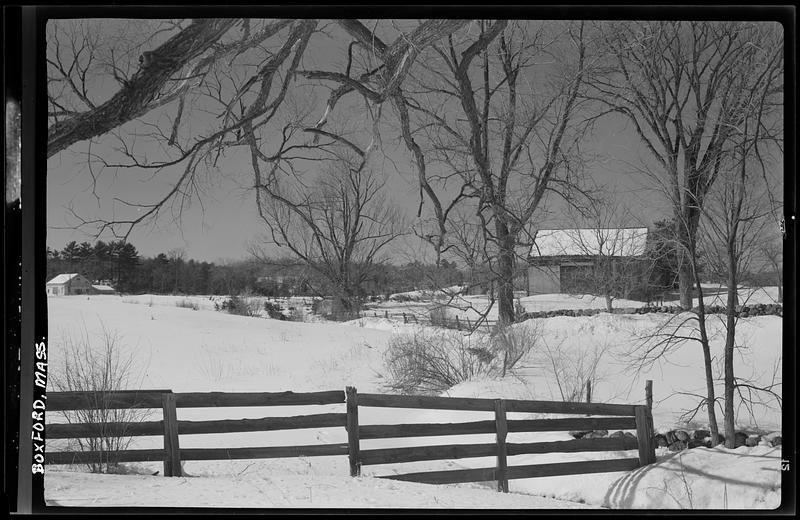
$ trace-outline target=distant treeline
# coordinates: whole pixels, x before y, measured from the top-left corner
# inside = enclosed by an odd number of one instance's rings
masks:
[[[230,262],[221,265],[211,262],[187,260],[181,251],[172,251],[151,257],[142,257],[131,243],[120,241],[88,243],[71,241],[61,251],[47,247],[47,280],[63,273],[79,273],[96,283],[106,283],[123,293],[238,295],[249,294],[268,296],[320,296],[330,294],[329,282],[318,276],[312,268],[290,260],[245,260]],[[433,286],[446,286],[464,283],[465,275],[455,264],[444,261],[441,267],[415,262],[400,266],[386,264],[374,266],[369,281],[363,285],[361,297],[385,295]]]

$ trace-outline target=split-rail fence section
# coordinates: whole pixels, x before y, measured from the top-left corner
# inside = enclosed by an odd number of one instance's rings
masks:
[[[163,449],[130,449],[114,454],[117,462],[164,461],[164,476],[182,476],[181,461],[331,456],[348,456],[351,476],[360,476],[362,466],[369,465],[481,457],[495,457],[495,467],[397,474],[380,477],[432,484],[496,481],[498,491],[508,492],[508,480],[546,476],[626,471],[655,462],[651,405],[642,405],[394,395],[359,393],[351,386],[344,391],[253,393],[174,393],[169,390],[116,392],[112,393],[58,392],[48,394],[48,412],[93,409],[162,409],[163,419],[158,421],[100,424],[47,424],[47,439],[95,438],[116,432],[127,437],[142,436],[163,436]],[[348,442],[336,444],[226,448],[180,448],[179,435],[266,431],[343,426],[346,430]],[[373,425],[359,424],[358,413],[362,407],[381,407],[494,412],[494,419],[459,423],[392,424]],[[345,403],[346,413],[324,413],[287,417],[190,421],[177,419],[177,408],[331,405]],[[454,444],[374,449],[361,449],[361,440],[409,437],[452,436],[470,434],[495,434],[495,442],[480,444]],[[638,457],[530,465],[509,465],[509,456],[558,452],[593,452],[638,450]],[[636,438],[628,436],[528,443],[506,442],[509,432],[613,430],[636,430]],[[95,459],[102,453],[76,451],[48,452],[45,457],[48,464],[72,464]],[[508,419],[507,413],[554,414],[575,416],[544,419]]]

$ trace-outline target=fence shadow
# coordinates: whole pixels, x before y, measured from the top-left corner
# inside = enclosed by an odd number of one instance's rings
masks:
[[[716,483],[723,485],[733,485],[753,487],[766,490],[775,487],[770,483],[761,483],[715,474],[695,466],[683,460],[682,456],[693,450],[685,450],[680,452],[672,453],[658,460],[656,464],[647,465],[634,470],[612,483],[605,495],[603,505],[607,507],[623,509],[634,509],[634,499],[652,487],[643,487],[643,481],[648,474],[654,471],[660,471],[665,472],[665,480],[679,480],[688,475],[702,478],[704,485],[712,485]],[[764,459],[764,462],[773,462],[776,458],[762,455],[728,453],[723,454],[727,457],[740,458],[757,458]],[[676,498],[672,497],[679,505],[683,505]],[[780,467],[774,469],[775,472],[780,472]],[[665,494],[669,494],[668,490],[664,490]]]

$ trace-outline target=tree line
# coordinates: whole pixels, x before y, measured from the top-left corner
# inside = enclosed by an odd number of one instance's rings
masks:
[[[63,273],[78,273],[97,283],[107,283],[120,293],[149,294],[226,295],[251,294],[264,296],[283,297],[295,295],[329,297],[337,293],[337,285],[319,268],[312,268],[291,258],[274,258],[261,257],[218,263],[187,259],[183,249],[174,249],[144,258],[132,243],[119,240],[106,242],[98,239],[95,243],[70,241],[60,250],[47,247],[47,280]],[[392,294],[424,289],[433,290],[456,286],[473,293],[488,293],[493,297],[492,275],[490,269],[466,265],[460,267],[456,262],[440,259],[438,265],[415,260],[399,265],[387,262],[371,263],[364,267],[364,278],[356,287],[351,297],[361,303],[375,297],[387,298]],[[677,254],[669,233],[672,223],[666,219],[655,223],[650,231],[645,257],[635,259],[646,271],[642,284],[632,288],[624,272],[619,277],[604,276],[599,271],[581,282],[582,289],[611,299],[621,297],[648,300],[666,291],[677,289]],[[521,265],[515,275],[515,290],[527,290],[526,266]]]
[[[222,264],[185,258],[185,253],[177,248],[151,257],[142,257],[133,244],[121,240],[107,242],[99,240],[94,243],[70,241],[60,250],[47,247],[47,280],[63,273],[79,273],[93,282],[110,284],[117,292],[135,294],[236,295],[245,294],[280,297],[299,295],[306,296],[329,296],[335,290],[324,276],[290,259],[245,259]],[[371,266],[368,279],[354,296],[364,300],[370,297],[387,297],[393,293],[410,291],[425,287],[430,288],[439,283],[455,285],[464,283],[466,273],[454,264],[446,261],[438,266],[417,262],[410,262],[403,265],[383,264]]]

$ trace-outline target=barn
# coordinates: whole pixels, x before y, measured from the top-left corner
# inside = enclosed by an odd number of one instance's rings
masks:
[[[75,273],[69,274],[60,274],[55,277],[46,283],[46,289],[47,295],[59,296],[70,295],[93,294],[94,292],[91,282],[81,274]]]
[[[601,263],[604,267],[610,265],[614,274],[624,275],[630,288],[646,278],[646,263],[647,228],[586,228],[582,229],[540,229],[535,235],[528,259],[528,294],[551,294],[555,293],[578,294],[591,294],[596,286],[592,282],[596,280]]]

